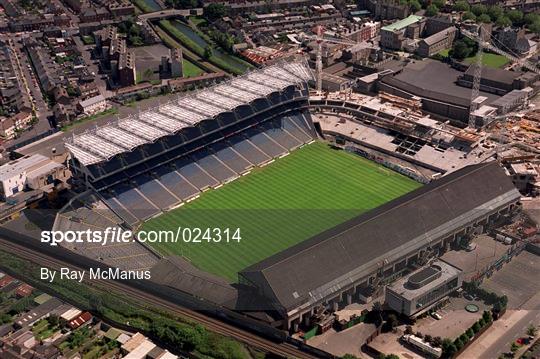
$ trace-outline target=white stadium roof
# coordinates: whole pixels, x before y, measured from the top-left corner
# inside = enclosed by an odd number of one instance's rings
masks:
[[[250,103],[254,100],[268,95],[277,90],[282,90],[288,86],[308,81],[313,78],[311,71],[304,62],[280,63],[260,70],[254,71],[228,81],[194,93],[187,93],[159,106],[96,128],[92,129],[68,139],[65,144],[72,155],[84,165],[90,165],[106,161],[118,154],[128,152],[141,145],[152,142],[161,137],[175,133],[188,126],[194,126],[203,120],[213,118],[221,113],[232,110],[241,105]]]

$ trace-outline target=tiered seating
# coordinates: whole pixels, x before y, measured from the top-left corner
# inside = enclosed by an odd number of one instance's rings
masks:
[[[263,163],[268,162],[271,158],[266,154],[260,150],[256,147],[242,135],[238,135],[229,139],[229,143],[231,144],[233,149],[249,161],[254,165],[259,165]]]
[[[237,174],[227,167],[221,162],[213,155],[206,150],[202,150],[198,153],[200,153],[198,161],[197,159],[197,164],[214,178],[220,182],[224,182],[229,180],[237,176]]]
[[[281,124],[282,128],[293,136],[297,139],[302,142],[306,142],[310,141],[312,137],[308,134],[309,130],[305,130],[297,126],[294,122],[290,117],[284,117],[281,122]]]
[[[247,161],[225,143],[223,142],[212,146],[211,149],[215,152],[215,156],[224,163],[230,168],[236,172],[240,174],[244,172],[253,165]]]
[[[262,132],[257,131],[252,129],[247,131],[247,136],[249,137],[249,141],[251,142],[258,148],[271,157],[277,157],[285,153],[287,150],[274,142],[266,135]]]
[[[269,122],[261,126],[265,129],[265,134],[276,142],[283,147],[289,150],[299,147],[302,143],[293,137],[292,137],[286,132],[281,128],[279,127],[279,123]]]
[[[110,209],[124,220],[128,224],[134,226],[139,220],[123,207],[120,203],[114,196],[113,194],[103,194],[104,201]]]
[[[307,131],[309,135],[310,135],[315,138],[317,137],[316,132],[311,122],[306,119],[304,113],[300,113],[300,114],[292,116],[290,116],[291,120],[300,128]]]
[[[137,218],[142,221],[147,219],[159,213],[161,211],[157,208],[150,202],[141,195],[136,189],[132,187],[127,185],[121,184],[113,187],[113,192],[115,193],[115,197],[122,206],[130,211]]]
[[[120,182],[114,185],[104,201],[129,224],[133,225],[192,198],[202,191],[233,179],[244,173],[252,167],[261,165],[313,139],[314,130],[302,113],[294,113],[284,118],[275,118],[265,122],[261,119],[253,118],[231,126],[219,132],[188,142],[160,157],[151,163],[143,162],[111,177]],[[125,179],[129,179],[130,183],[126,184]],[[101,188],[106,187],[105,182]]]
[[[134,181],[138,186],[139,191],[154,204],[163,210],[167,209],[172,206],[178,203],[180,201],[169,192],[156,180],[148,176],[139,176],[134,179]]]
[[[114,267],[118,267],[125,270],[145,270],[151,268],[158,262],[159,258],[141,244],[135,241],[124,243],[120,243],[112,241],[105,243],[92,243],[84,241],[73,243],[64,242],[60,244],[67,249]],[[88,230],[105,232],[107,228],[115,228],[115,230],[123,231],[119,224],[123,222],[115,213],[93,194],[89,194],[69,204],[58,213],[53,230],[84,232]]]
[[[158,181],[166,188],[173,193],[179,198],[184,201],[196,195],[200,192],[199,189],[187,181],[182,177],[175,171],[165,166],[162,166],[156,170],[156,173],[159,177]]]
[[[191,163],[187,165],[177,169],[177,172],[183,176],[188,181],[196,187],[202,190],[209,187],[213,187],[219,184],[217,180],[210,176],[205,172],[195,163]]]

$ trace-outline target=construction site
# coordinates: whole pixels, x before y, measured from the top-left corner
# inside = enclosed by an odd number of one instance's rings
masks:
[[[474,62],[464,68],[462,64],[447,64],[431,59],[416,60],[388,55],[372,57],[375,47],[366,47],[368,55],[359,66],[358,61],[349,66],[347,61],[327,66],[329,48],[338,46],[343,49],[351,45],[346,41],[329,37],[321,27],[314,29],[315,50],[316,90],[310,95],[309,106],[315,108],[313,120],[325,137],[336,145],[369,158],[420,181],[426,182],[457,170],[465,166],[500,159],[523,195],[538,195],[540,144],[540,112],[537,108],[537,94],[540,87],[540,70],[525,58],[516,57],[494,45],[496,39],[481,26],[459,28],[460,37],[476,42],[478,49]],[[495,54],[506,59],[509,65],[504,69],[496,69],[485,66],[482,60],[485,55]]]

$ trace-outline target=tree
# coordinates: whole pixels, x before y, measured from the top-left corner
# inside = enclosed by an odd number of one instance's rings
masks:
[[[489,311],[485,310],[482,315],[482,317],[486,323],[490,323],[493,319],[491,311]]]
[[[349,354],[346,354],[340,358],[344,359],[358,359],[355,355]]]
[[[479,4],[477,4],[472,6],[471,10],[477,17],[483,14],[487,13],[487,8],[485,5]]]
[[[204,58],[209,59],[212,57],[213,53],[212,48],[209,46],[207,46],[204,51]]]
[[[514,341],[511,345],[510,349],[512,352],[516,352],[519,348],[519,347]]]
[[[423,338],[424,337],[422,333],[420,332],[416,332],[415,336],[420,337],[418,338]]]
[[[412,0],[408,2],[411,8],[412,12],[417,12],[422,9],[420,2],[417,0]]]
[[[528,25],[527,28],[531,31],[537,34],[540,34],[540,21],[538,21]]]
[[[537,330],[536,326],[535,326],[531,324],[527,329],[527,335],[532,336],[533,336],[533,337],[537,335],[538,330]]]
[[[405,328],[405,334],[413,334],[413,330],[411,325],[407,325]]]
[[[440,9],[444,7],[446,3],[446,0],[433,0],[432,3],[433,5],[437,6],[438,9]]]
[[[482,327],[479,323],[478,321],[474,323],[472,327],[471,327],[473,331],[475,334],[479,332],[482,328]]]
[[[442,339],[440,336],[435,336],[437,337],[434,337],[432,341],[432,345],[435,347],[441,347],[442,345],[443,340]]]
[[[491,6],[487,9],[487,13],[490,17],[493,22],[497,21],[503,14],[503,8],[497,5],[493,5],[495,6]]]
[[[468,11],[464,13],[462,17],[462,20],[469,20],[476,21],[476,15],[470,11]]]
[[[470,49],[464,41],[459,40],[454,43],[454,45],[452,49],[451,49],[449,53],[451,57],[456,59],[458,60],[462,60],[470,56]]]
[[[520,11],[516,9],[512,9],[507,12],[506,15],[510,20],[512,23],[512,24],[516,26],[521,24],[523,20],[523,12]]]
[[[204,11],[205,15],[211,20],[216,20],[221,18],[227,15],[228,12],[226,7],[222,4],[216,3],[212,3],[206,7]]]
[[[506,16],[502,16],[498,18],[496,22],[496,25],[500,27],[508,27],[512,25],[512,21]]]
[[[470,11],[470,6],[468,2],[463,0],[459,0],[454,4],[453,9],[455,11],[461,12],[466,11]]]
[[[428,6],[426,10],[426,16],[431,17],[437,15],[439,13],[439,9],[436,5],[432,4]]]
[[[48,318],[47,320],[52,327],[59,325],[59,316],[55,314],[51,314]]]
[[[470,329],[467,329],[466,334],[468,337],[470,339],[474,337],[475,333],[472,328],[468,328]]]
[[[452,357],[458,350],[455,344],[451,339],[447,338],[445,338],[442,342],[441,347],[443,351],[446,355],[448,357]]]
[[[389,314],[388,317],[387,321],[388,327],[392,330],[399,325],[399,322],[396,315],[394,314]]]
[[[489,15],[485,14],[481,14],[481,15],[477,17],[477,21],[481,23],[490,23],[491,21],[491,19]]]
[[[457,350],[455,351],[458,351],[462,349],[464,345],[464,344],[460,338],[459,336],[457,339],[456,337],[456,339],[453,344],[454,344]]]
[[[433,337],[431,335],[427,334],[424,336],[424,340],[429,343],[431,343],[433,339]]]
[[[540,15],[535,13],[526,13],[528,14],[524,15],[523,20],[526,23],[524,24],[530,25],[540,20]]]

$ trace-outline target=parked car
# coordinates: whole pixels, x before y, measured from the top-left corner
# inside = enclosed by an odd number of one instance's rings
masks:
[[[434,319],[439,320],[443,319],[442,318],[442,316],[436,312],[432,312],[431,315]]]

